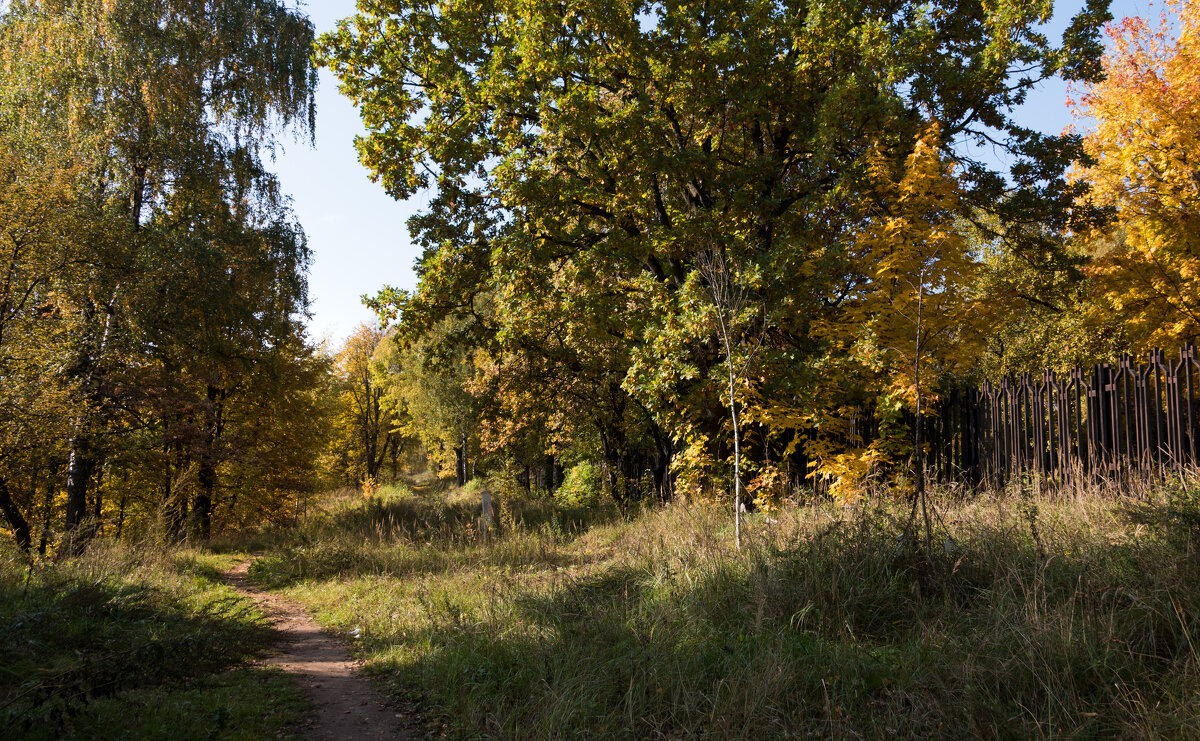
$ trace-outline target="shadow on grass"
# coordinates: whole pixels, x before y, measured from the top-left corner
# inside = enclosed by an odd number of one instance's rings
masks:
[[[887,527],[857,528],[750,549],[743,557],[679,560],[664,552],[656,562],[620,565],[580,578],[564,577],[553,589],[536,591],[512,581],[489,596],[447,592],[421,602],[420,617],[396,630],[367,636],[363,647],[395,693],[421,695],[463,735],[495,737],[545,736],[778,738],[793,737],[1194,737],[1200,732],[1200,675],[1195,642],[1200,638],[1200,576],[1192,537],[1099,538],[1082,528],[1060,532],[1052,543],[1006,522],[961,531],[929,561],[907,553]]]
[[[191,579],[179,579],[165,563],[148,584],[138,577],[147,569],[142,565],[123,574],[105,574],[69,566],[48,567],[26,582],[24,573],[0,570],[0,723],[6,738],[117,737],[138,725],[131,718],[148,714],[137,695],[158,697],[158,715],[186,719],[196,727],[161,728],[162,737],[190,737],[199,728],[208,730],[228,727],[230,713],[239,712],[238,703],[205,705],[203,696],[186,699],[187,708],[170,706],[173,689],[194,695],[196,683],[212,682],[268,645],[274,634],[249,603],[204,583],[209,574],[193,574]],[[254,685],[265,681],[257,670],[243,670],[239,676],[221,679],[212,687]],[[243,688],[238,690],[242,703],[253,700]],[[160,733],[144,727],[139,735],[153,737]]]

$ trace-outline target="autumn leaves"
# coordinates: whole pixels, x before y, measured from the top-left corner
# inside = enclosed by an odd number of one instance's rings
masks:
[[[441,322],[452,321],[466,330],[440,339],[471,360],[467,385],[493,402],[480,427],[495,455],[519,455],[499,440],[596,459],[636,481],[653,471],[658,492],[721,484],[742,467],[750,478],[786,471],[794,485],[812,485],[819,476],[847,495],[898,468],[915,450],[905,415],[924,411],[949,381],[1024,364],[1032,366],[1111,345],[1112,332],[1080,320],[1130,308],[1127,345],[1183,339],[1190,332],[1194,241],[1187,163],[1197,150],[1188,134],[1135,138],[1117,134],[1115,117],[1090,137],[1040,135],[1014,116],[1037,82],[1056,74],[1077,81],[1100,119],[1124,77],[1100,75],[1105,4],[1088,3],[1055,46],[1040,30],[1051,8],[1020,3],[818,4],[757,1],[649,5],[599,0],[583,5],[449,2],[434,11],[414,3],[368,9],[319,43],[321,54],[360,105],[369,130],[361,145],[367,165],[400,196],[419,182],[436,189],[431,207],[410,225],[426,252],[416,293],[381,292],[374,305],[399,320],[398,336],[410,343],[428,339]],[[1184,121],[1197,64],[1157,62],[1164,72],[1139,95]],[[744,298],[736,317],[715,304],[702,257],[719,250],[730,283]],[[1148,162],[1163,193],[1148,201],[1126,186]],[[969,156],[968,139],[1006,152],[1008,171]],[[1186,21],[1179,53],[1187,57],[1194,34]],[[1106,68],[1128,67],[1118,43]],[[1138,106],[1114,101],[1114,115],[1133,115]],[[871,445],[855,429],[870,425]]]
[[[1109,28],[1110,50],[1103,60],[1106,79],[1082,91],[1078,111],[1095,119],[1096,127],[1084,140],[1090,163],[1078,167],[1072,175],[1091,186],[1090,201],[1115,212],[1115,225],[1089,231],[1096,298],[1092,311],[1118,313],[1128,324],[1130,350],[1143,351],[1153,347],[1174,347],[1197,339],[1200,328],[1200,2],[1170,0],[1156,23],[1134,17]]]

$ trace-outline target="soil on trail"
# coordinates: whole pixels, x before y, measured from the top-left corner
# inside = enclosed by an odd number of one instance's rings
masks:
[[[242,562],[225,574],[229,584],[257,601],[270,617],[281,638],[273,654],[264,660],[266,664],[278,666],[294,677],[310,696],[315,713],[304,727],[304,736],[315,741],[339,741],[347,739],[416,739],[425,737],[416,718],[387,707],[383,698],[361,675],[347,649],[338,639],[324,633],[302,607],[281,596],[266,592],[250,584],[247,574],[249,562]]]

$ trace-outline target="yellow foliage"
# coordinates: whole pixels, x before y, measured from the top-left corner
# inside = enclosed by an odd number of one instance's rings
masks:
[[[778,510],[782,499],[787,490],[788,481],[787,475],[772,462],[766,462],[759,469],[757,474],[746,486],[747,491],[751,494],[759,509],[765,514],[769,515]]]
[[[1072,177],[1090,182],[1092,204],[1114,208],[1118,217],[1115,230],[1091,235],[1094,260],[1091,271],[1097,287],[1096,318],[1116,312],[1123,318],[1134,350],[1176,345],[1197,339],[1200,326],[1200,159],[1200,3],[1195,0],[1168,0],[1157,27],[1135,17],[1109,26],[1110,48],[1103,61],[1107,79],[1085,89],[1076,114],[1095,117],[1097,128],[1085,138],[1085,147],[1095,164],[1076,167]]]
[[[846,363],[857,365],[873,396],[881,400],[875,411],[877,421],[895,421],[895,401],[925,413],[937,398],[932,390],[939,374],[965,368],[977,354],[979,309],[968,290],[980,267],[956,226],[959,184],[940,152],[940,130],[932,123],[921,133],[903,167],[897,167],[878,149],[869,166],[877,204],[869,209],[852,250],[856,268],[865,278],[863,291],[835,318],[819,325],[819,332],[837,346],[846,348]],[[852,429],[852,420],[862,410],[838,404],[827,406],[811,420],[818,434],[808,447],[815,476],[831,479],[831,492],[846,499],[859,496],[882,463],[893,461],[909,448],[883,423],[879,437],[868,444]]]
[[[673,457],[672,466],[678,477],[676,485],[678,493],[690,500],[701,499],[705,497],[704,485],[708,474],[714,469],[716,463],[709,451],[708,438],[702,434],[694,432],[683,441],[682,449]]]

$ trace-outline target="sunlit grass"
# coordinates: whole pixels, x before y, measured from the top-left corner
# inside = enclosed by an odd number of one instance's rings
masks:
[[[257,572],[313,608],[322,622],[350,638],[369,669],[397,696],[417,698],[457,736],[524,737],[861,737],[1194,736],[1200,734],[1200,613],[1199,510],[1187,488],[1137,502],[1102,496],[981,496],[939,502],[932,558],[905,532],[909,508],[891,502],[786,507],[771,519],[750,516],[744,550],[734,550],[731,518],[723,508],[701,502],[648,510],[627,519],[610,514],[556,529],[545,502],[526,503],[530,513],[487,545],[467,530],[475,510],[460,508],[455,492],[404,498],[392,504],[358,503],[333,517],[306,545],[278,551]]]

